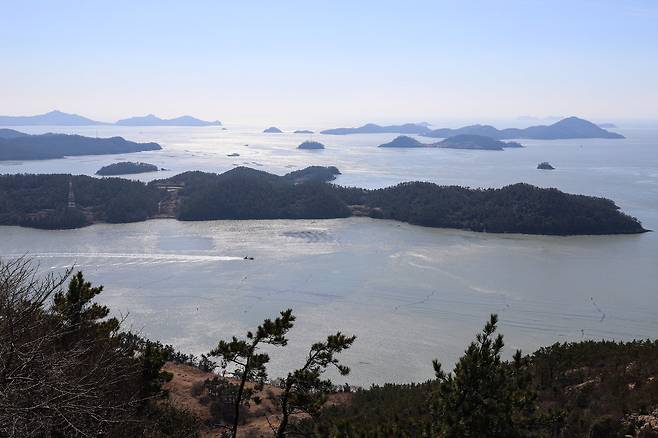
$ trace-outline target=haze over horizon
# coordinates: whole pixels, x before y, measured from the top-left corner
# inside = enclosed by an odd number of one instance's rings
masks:
[[[395,2],[317,2],[311,7],[301,0],[247,5],[201,1],[176,4],[169,2],[14,2],[3,5],[0,28],[4,59],[11,59],[0,72],[2,95],[0,115],[32,115],[57,109],[106,122],[150,112],[167,119],[185,114],[228,123],[299,124],[320,121],[353,125],[368,121],[383,122],[513,119],[519,116],[576,115],[601,122],[623,119],[658,119],[658,5],[650,1],[610,1],[552,2],[514,0],[495,5],[482,1],[463,4],[422,1],[402,5]]]

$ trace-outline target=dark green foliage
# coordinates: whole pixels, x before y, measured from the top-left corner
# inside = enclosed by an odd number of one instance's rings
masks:
[[[0,160],[27,160],[61,158],[65,156],[112,154],[126,153],[161,149],[160,145],[153,143],[137,143],[126,140],[121,137],[101,138],[94,138],[77,135],[57,134],[48,133],[40,135],[14,136],[13,138],[0,138]]]
[[[649,413],[658,406],[658,341],[613,342],[609,341],[584,341],[586,342],[557,344],[539,349],[531,357],[534,380],[542,407],[546,410],[561,412],[564,418],[563,430],[564,436],[585,436],[596,423],[602,423],[595,427],[600,430],[611,427],[627,413]],[[613,420],[604,420],[608,416]]]
[[[360,203],[382,209],[384,218],[403,221],[422,226],[465,229],[498,233],[509,232],[531,234],[563,235],[584,234],[613,234],[642,232],[643,228],[637,219],[621,213],[616,205],[608,199],[568,194],[555,189],[543,189],[527,184],[515,184],[499,189],[477,190],[454,186],[440,186],[430,183],[413,182],[400,184],[390,188],[361,192],[362,198]],[[353,200],[358,191],[343,191]]]
[[[92,221],[104,221],[117,223],[141,221],[156,213],[159,201],[163,195],[158,189],[140,182],[116,178],[99,179],[86,176],[73,176],[60,174],[42,175],[19,174],[0,176],[0,225],[20,225],[51,229],[74,228],[88,224]],[[69,181],[73,184],[76,208],[67,208]]]
[[[190,412],[181,409],[173,405],[169,402],[161,403],[150,403],[142,414],[141,423],[133,431],[131,425],[124,426],[120,433],[118,430],[116,436],[123,437],[165,438],[194,438],[198,437],[201,426],[199,419]]]
[[[513,416],[507,416],[518,428],[509,434],[513,437],[523,433],[530,436],[564,438],[598,436],[622,437],[626,434],[633,436],[642,436],[625,417],[629,414],[650,414],[658,405],[658,341],[641,341],[625,342],[593,341],[559,344],[543,348],[522,359],[518,354],[510,362],[499,362],[491,355],[496,339],[489,336],[489,354],[481,355],[477,352],[479,343],[469,349],[456,368],[446,399],[440,401],[442,381],[436,380],[422,384],[374,386],[366,390],[356,390],[350,404],[324,408],[315,427],[306,421],[307,431],[314,430],[320,436],[343,437],[378,437],[393,436],[422,437],[431,436],[432,412],[434,416],[434,432],[438,437],[445,426],[460,427],[491,420],[491,415],[498,412],[494,419],[504,418],[498,405],[477,414],[467,414],[458,422],[457,413],[464,413],[465,406],[454,404],[457,379],[457,368],[461,368],[460,387],[469,391],[463,394],[463,403],[468,402],[470,406],[493,403],[497,405],[505,398],[499,394],[494,397],[483,397],[502,391],[492,383],[481,388],[471,383],[489,379],[493,382],[501,376],[508,376],[502,392],[512,396]],[[485,357],[497,366],[484,369],[472,365],[483,362]],[[537,408],[534,414],[522,406]],[[442,407],[450,411],[439,416]],[[476,379],[462,377],[476,375]],[[509,408],[503,405],[503,413]]]
[[[158,171],[158,167],[151,164],[139,162],[118,162],[103,167],[96,172],[97,175],[107,176],[131,174],[150,172]]]
[[[89,224],[88,219],[80,209],[74,209],[65,207],[61,207],[48,212],[43,215],[27,215],[19,217],[16,223],[21,226],[34,228],[47,229],[73,229],[82,227]]]
[[[92,436],[115,437],[196,436],[196,420],[190,415],[160,402],[165,394],[160,386],[170,377],[160,371],[166,354],[154,344],[144,348],[119,332],[119,321],[109,317],[109,309],[94,302],[104,288],[92,286],[80,272],[71,278],[67,291],[60,290],[68,273],[59,279],[51,275],[41,279],[36,275],[36,267],[20,259],[8,262],[0,261],[0,419],[0,436],[41,437],[71,437]]]
[[[150,343],[140,350],[139,358],[141,366],[142,382],[143,382],[141,396],[146,399],[165,395],[162,389],[162,384],[172,379],[173,375],[167,372],[160,370],[168,359],[167,352],[155,345]]]
[[[241,380],[234,400],[234,412],[231,430],[232,437],[236,438],[240,417],[240,413],[244,404],[250,402],[253,392],[244,388],[247,381],[255,382],[255,389],[261,389],[267,377],[266,366],[270,359],[268,354],[258,352],[263,344],[274,346],[286,346],[288,341],[286,337],[287,333],[293,326],[295,319],[290,308],[281,312],[279,317],[273,320],[267,319],[258,327],[255,333],[248,331],[245,339],[239,339],[234,336],[230,341],[220,340],[216,348],[211,351],[208,355],[221,358],[221,367],[226,368],[230,365],[236,368],[234,372]]]
[[[373,386],[368,389],[358,389],[353,393],[351,401],[345,405],[329,406],[322,410],[317,422],[305,421],[299,426],[306,429],[309,433],[313,431],[320,437],[414,437],[428,436],[431,426],[431,415],[429,407],[429,401],[430,393],[439,385],[435,380],[419,384],[386,384],[382,386]]]
[[[281,419],[276,434],[277,438],[282,438],[288,435],[288,429],[294,429],[290,423],[290,416],[301,413],[308,415],[312,418],[316,418],[327,400],[327,394],[333,390],[331,380],[321,378],[328,367],[335,367],[342,376],[348,375],[350,371],[349,367],[341,364],[336,356],[345,350],[350,348],[356,339],[356,336],[346,336],[340,332],[333,335],[329,335],[325,342],[317,342],[311,346],[305,364],[300,368],[290,372],[282,384],[283,392],[278,400],[281,410]]]
[[[247,168],[237,168],[220,175],[195,173],[180,174],[173,180],[186,182],[186,186],[180,195],[184,197],[178,219],[185,220],[238,219],[313,219],[344,217],[350,216],[350,210],[338,197],[329,185],[315,182],[296,184],[286,178]]]
[[[439,386],[433,397],[434,425],[439,436],[446,438],[476,437],[483,436],[494,438],[508,438],[532,436],[528,431],[528,427],[534,423],[534,395],[529,389],[528,364],[519,351],[515,354],[513,362],[509,364],[502,361],[500,355],[504,345],[502,334],[494,337],[497,323],[497,316],[493,314],[484,329],[469,346],[450,374],[445,373],[438,362],[434,360],[434,367]]]
[[[348,217],[352,214],[351,206],[362,206],[371,217],[397,220],[423,226],[452,228],[499,233],[515,233],[561,235],[638,233],[645,231],[638,220],[623,213],[608,199],[568,194],[555,189],[544,189],[526,184],[515,184],[499,189],[472,189],[419,182],[405,183],[383,189],[373,190],[341,187],[317,181],[334,174],[334,168],[310,168],[290,173],[283,177],[247,168],[240,167],[219,175],[200,172],[187,172],[164,181],[156,181],[149,184],[115,178],[97,179],[84,176],[50,175],[6,175],[0,177],[0,224],[16,224],[46,228],[72,228],[94,221],[121,223],[145,220],[158,212],[158,203],[168,195],[157,187],[158,183],[186,184],[179,194],[181,201],[177,213],[180,220],[250,219],[318,219]],[[67,209],[68,180],[73,181],[77,209]]]
[[[334,166],[310,166],[303,169],[290,172],[282,178],[298,183],[314,181],[319,182],[326,182],[334,180],[336,176],[342,173]]]
[[[99,335],[108,336],[118,328],[120,322],[115,318],[110,318],[102,322],[109,314],[109,307],[93,302],[94,298],[102,292],[104,286],[92,287],[91,283],[84,279],[82,272],[78,271],[71,279],[69,283],[67,293],[61,292],[55,293],[53,301],[53,312],[61,318],[67,327],[75,331],[92,328],[92,326]]]

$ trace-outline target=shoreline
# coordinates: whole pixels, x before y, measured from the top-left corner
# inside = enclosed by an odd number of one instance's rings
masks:
[[[438,227],[425,226],[397,220],[385,218],[377,218],[361,215],[352,215],[347,217],[325,218],[278,218],[228,219],[180,220],[173,216],[159,216],[151,217],[141,221],[121,222],[94,221],[79,227],[69,228],[47,228],[33,227],[17,224],[0,224],[0,229],[7,227],[15,227],[25,229],[44,231],[70,231],[87,228],[97,225],[126,225],[136,223],[145,223],[151,221],[171,220],[177,222],[188,223],[211,222],[246,222],[269,221],[325,221],[359,219],[369,219],[374,221],[408,225],[414,227],[418,227],[426,229],[455,232],[453,231],[472,233],[479,235],[488,235],[497,237],[506,236],[535,237],[560,237],[564,238],[571,237],[603,237],[618,236],[641,235],[655,231],[650,229],[645,229],[635,232],[622,232],[606,234],[550,234],[530,233],[502,232],[480,231],[462,228]]]

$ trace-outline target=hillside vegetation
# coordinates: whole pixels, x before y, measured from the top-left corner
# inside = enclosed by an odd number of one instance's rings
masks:
[[[148,184],[115,178],[97,179],[84,176],[56,175],[0,175],[0,223],[49,228],[73,228],[100,221],[115,222],[131,222],[145,220],[158,214],[161,201],[171,206],[167,214],[180,220],[255,219],[317,219],[342,218],[357,215],[396,220],[422,226],[452,228],[483,232],[559,235],[583,235],[640,233],[645,231],[638,220],[621,212],[614,202],[608,199],[564,193],[556,189],[546,189],[520,183],[497,189],[473,189],[422,182],[409,182],[386,188],[373,190],[343,187],[326,183],[334,178],[339,169],[315,166],[280,176],[244,167],[235,168],[222,174],[198,172],[186,172],[165,180],[154,181]],[[70,181],[75,192],[76,208],[66,208]],[[157,187],[176,186],[175,195]]]

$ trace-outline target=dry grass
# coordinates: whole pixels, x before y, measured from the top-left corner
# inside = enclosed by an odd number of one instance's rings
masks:
[[[213,417],[210,411],[210,404],[207,398],[207,391],[202,388],[203,382],[216,376],[215,374],[202,371],[194,367],[186,365],[169,362],[162,369],[173,374],[172,380],[165,385],[172,403],[177,407],[185,409],[198,417],[204,425],[201,432],[201,437],[217,437],[224,429],[213,424]],[[248,409],[244,424],[240,426],[238,436],[244,438],[273,437],[272,427],[277,427],[279,412],[276,403],[272,400],[281,393],[281,389],[270,385],[265,385],[262,391],[256,393],[263,401],[257,405],[253,403]],[[344,393],[330,395],[328,403],[333,405],[347,403],[350,399],[350,394]],[[248,383],[248,388],[254,385]],[[235,381],[231,383],[239,383]]]

